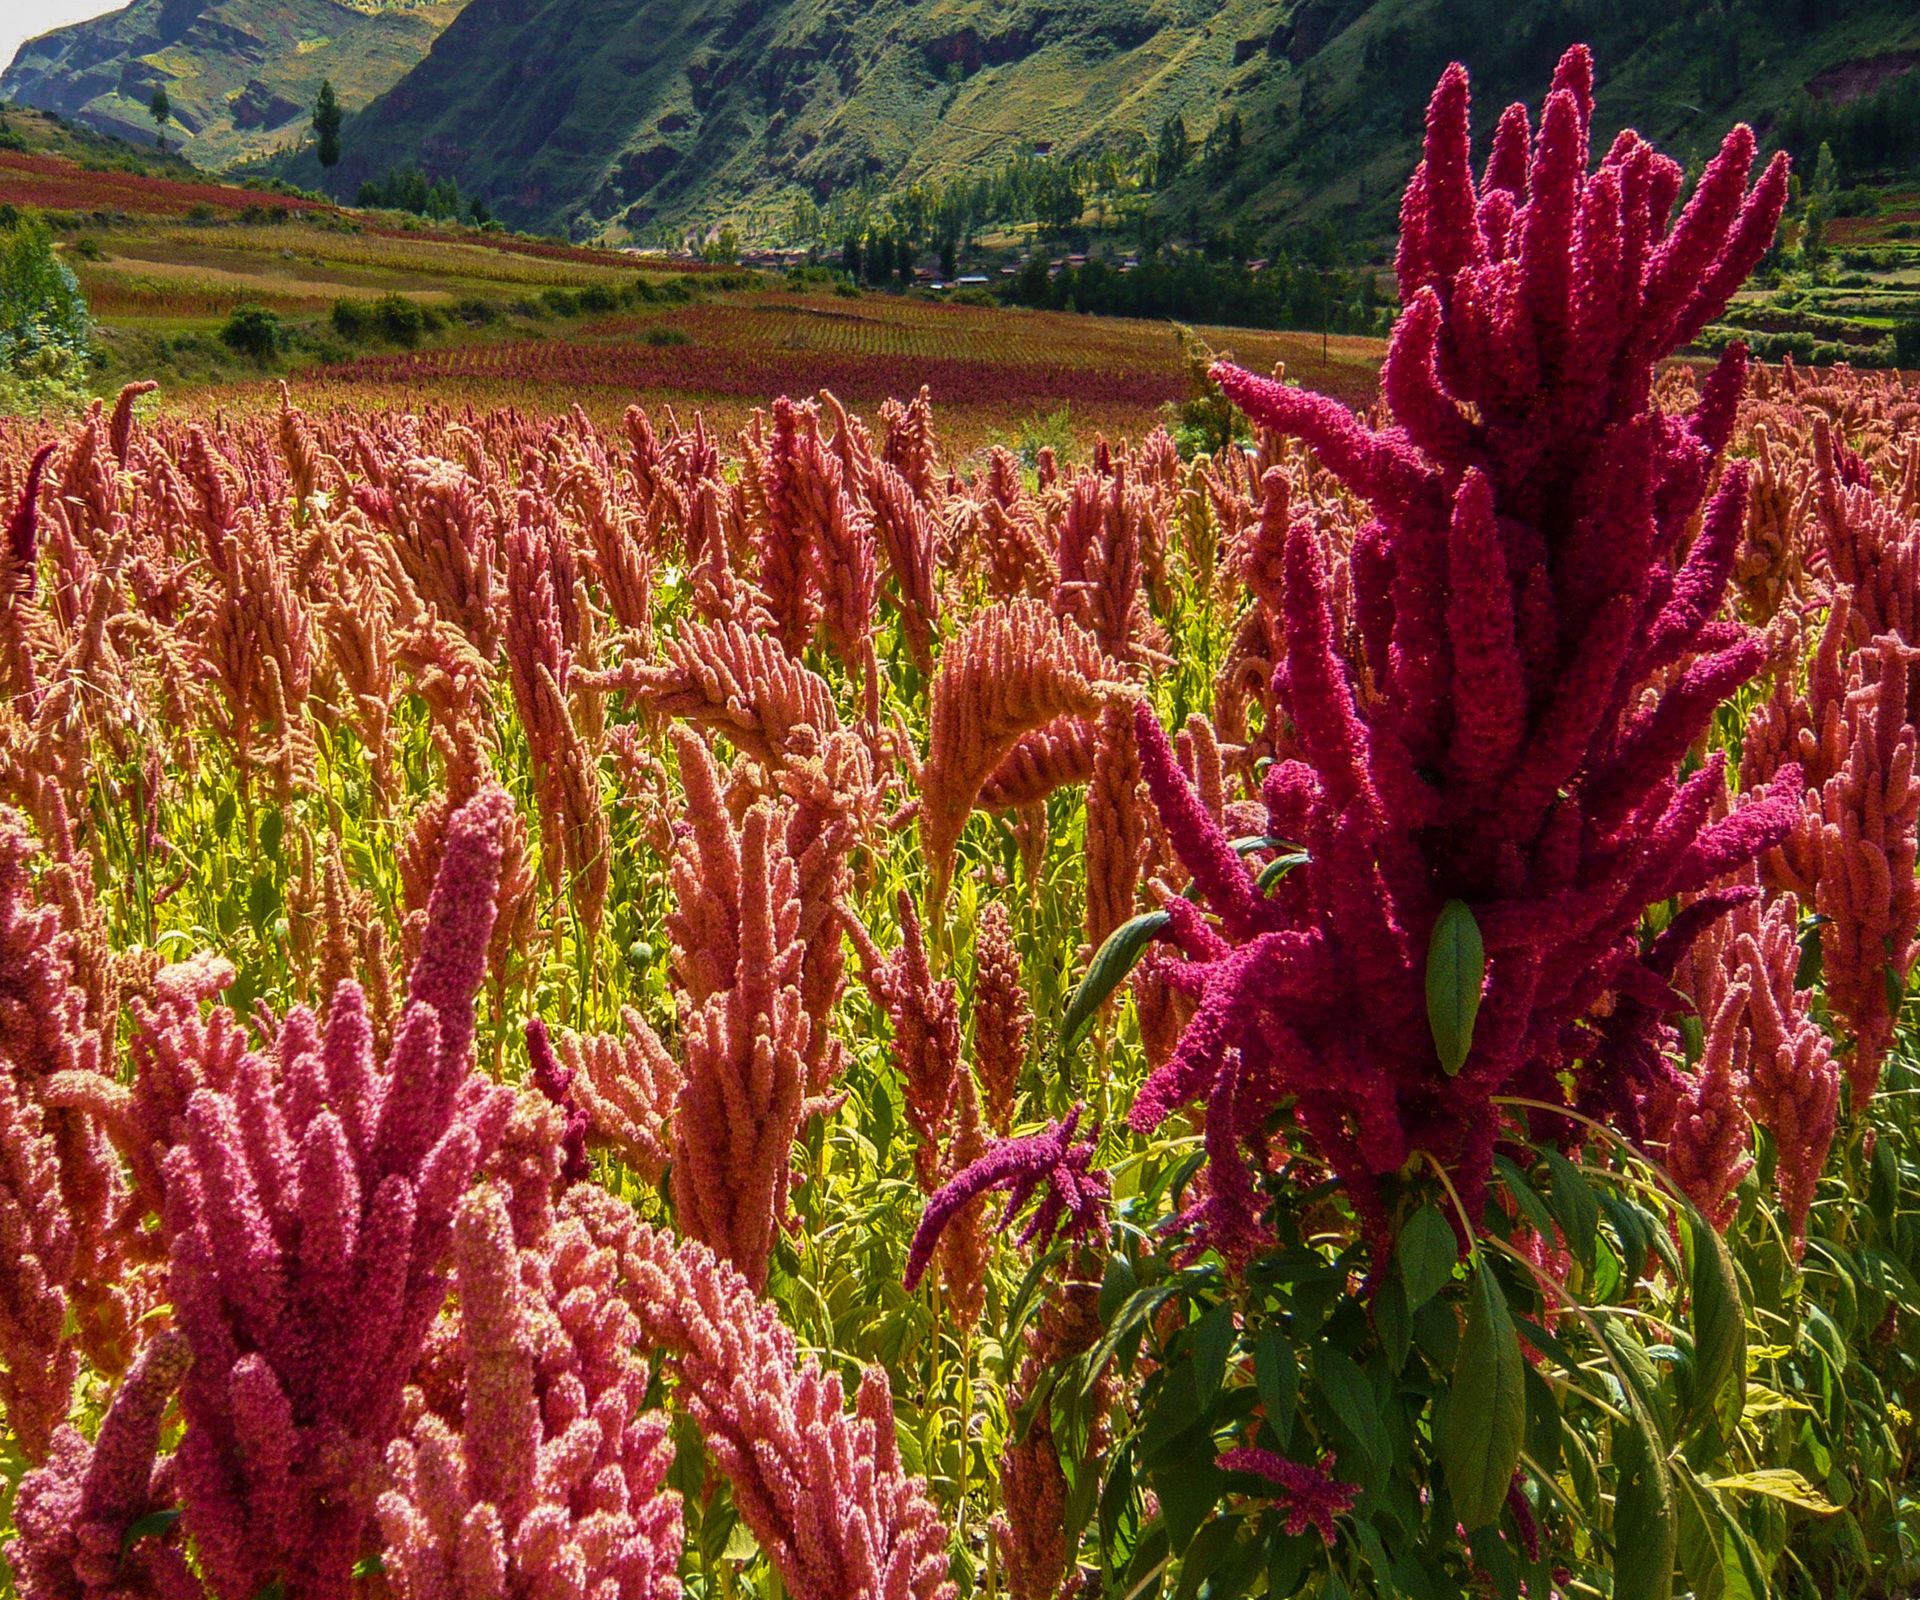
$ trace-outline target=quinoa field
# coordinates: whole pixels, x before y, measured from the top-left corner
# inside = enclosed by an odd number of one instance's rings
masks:
[[[1539,105],[1472,133],[1464,68],[1440,79],[1404,203],[1390,341],[1168,325],[866,292],[347,213],[287,195],[102,172],[0,150],[0,201],[46,209],[102,327],[107,392],[80,414],[0,419],[0,1589],[28,1600],[1077,1600],[1281,1599],[1892,1600],[1920,1587],[1920,1052],[1906,998],[1920,949],[1920,389],[1899,373],[1764,362],[1715,330],[1776,238],[1790,179],[1739,126],[1694,180],[1644,140],[1593,126],[1593,61],[1575,47]],[[257,361],[214,350],[237,302],[275,319]]]

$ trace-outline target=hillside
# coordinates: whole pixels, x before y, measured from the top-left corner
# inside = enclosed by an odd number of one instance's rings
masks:
[[[798,200],[822,206],[989,170],[1035,151],[1140,164],[1169,115],[1179,114],[1196,153],[1183,175],[1140,198],[1173,229],[1230,218],[1271,238],[1304,219],[1375,234],[1388,230],[1427,90],[1448,58],[1470,59],[1482,99],[1534,94],[1569,39],[1589,38],[1600,51],[1602,121],[1633,121],[1680,151],[1698,153],[1732,115],[1769,126],[1796,95],[1870,89],[1920,43],[1920,9],[1900,0],[1227,0],[645,0],[474,0],[417,67],[347,123],[346,160],[330,179],[347,196],[361,179],[415,160],[488,200],[511,222],[585,235],[731,220],[752,237],[772,237]],[[1238,112],[1241,141],[1201,161],[1202,146]],[[288,170],[302,184],[322,178],[309,155]]]
[[[135,0],[123,10],[29,40],[0,77],[0,97],[58,113],[149,146],[156,132],[147,110],[155,86],[164,83],[172,106],[169,138],[202,167],[220,167],[267,153],[302,135],[322,78],[330,78],[346,108],[364,106],[418,63],[435,37],[460,13],[462,0]]]

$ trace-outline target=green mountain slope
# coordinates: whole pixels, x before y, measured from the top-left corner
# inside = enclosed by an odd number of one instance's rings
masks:
[[[321,80],[330,77],[345,107],[358,108],[393,85],[423,58],[433,39],[460,13],[460,0],[135,0],[122,11],[54,31],[25,44],[0,79],[0,98],[50,110],[113,134],[151,145],[155,131],[147,110],[155,85],[165,85],[173,109],[168,134],[198,165],[216,167],[265,154],[302,136]]]
[[[1769,130],[1798,97],[1863,95],[1920,64],[1920,5],[1913,0],[471,0],[413,67],[347,120],[344,162],[324,175],[309,150],[282,161],[284,175],[352,199],[361,181],[416,162],[432,177],[452,177],[514,225],[617,239],[730,221],[750,239],[774,238],[796,206],[844,206],[992,172],[1024,158],[1105,159],[1118,199],[1162,232],[1190,233],[1230,223],[1253,250],[1297,243],[1303,227],[1376,237],[1389,233],[1430,87],[1449,58],[1468,60],[1483,106],[1538,96],[1564,45],[1585,38],[1599,54],[1601,121],[1634,124],[1685,158],[1702,156],[1737,116]],[[308,7],[340,11],[334,0],[197,0],[207,33],[244,14],[258,33],[283,39]],[[1184,168],[1142,187],[1162,127],[1177,114],[1195,151]],[[145,92],[138,74],[116,102],[135,128]],[[195,0],[138,0],[127,16],[195,8]],[[138,61],[189,59],[187,44]],[[1074,180],[1098,200],[1099,179],[1081,171]],[[424,27],[438,8],[403,14]]]
[[[584,234],[728,220],[764,236],[800,195],[820,205],[862,189],[879,194],[989,168],[1036,148],[1071,157],[1149,149],[1168,115],[1178,113],[1196,147],[1237,112],[1241,141],[1161,185],[1150,201],[1171,229],[1229,219],[1274,243],[1303,221],[1378,234],[1390,228],[1430,85],[1449,58],[1468,59],[1484,102],[1538,94],[1563,46],[1584,37],[1600,52],[1602,118],[1636,124],[1687,156],[1701,153],[1737,115],[1767,127],[1795,95],[1868,86],[1920,59],[1920,6],[1904,0],[1110,0],[473,0],[416,69],[350,121],[335,190],[350,195],[358,179],[413,160],[487,198],[510,221]],[[309,157],[291,175],[310,183],[322,176]]]
[[[865,182],[885,186],[1031,149],[1035,140],[1076,147],[1135,128],[1151,110],[1182,105],[1198,116],[1233,69],[1233,17],[1247,27],[1273,8],[1256,0],[1074,0],[475,0],[415,71],[350,123],[336,183],[346,193],[360,178],[417,158],[435,175],[452,175],[513,221],[590,232],[602,224],[701,219],[717,210],[759,212],[794,192],[822,199]],[[321,176],[314,166],[295,171],[306,182]]]

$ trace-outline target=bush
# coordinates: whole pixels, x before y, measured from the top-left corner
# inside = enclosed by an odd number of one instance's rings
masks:
[[[280,319],[273,311],[252,303],[244,303],[234,307],[221,331],[221,341],[231,349],[264,365],[284,348],[286,334]]]
[[[29,216],[0,232],[0,411],[23,413],[62,408],[83,398],[92,356],[91,317],[76,277],[54,252],[52,234],[44,222]]]
[[[644,335],[644,343],[654,347],[665,347],[682,346],[690,343],[690,336],[682,329],[669,325],[661,324],[649,328]]]
[[[425,309],[418,303],[398,293],[388,293],[372,303],[368,309],[370,326],[379,337],[406,348],[417,347],[429,327]]]
[[[330,321],[335,332],[343,339],[356,342],[367,338],[371,325],[371,317],[365,303],[359,300],[344,298],[335,302],[331,312]]]
[[[478,296],[468,296],[457,299],[449,310],[454,319],[473,327],[490,325],[501,319],[501,309],[495,302]]]

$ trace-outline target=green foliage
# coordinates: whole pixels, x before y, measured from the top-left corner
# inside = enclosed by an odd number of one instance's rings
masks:
[[[52,235],[45,223],[29,215],[0,231],[0,414],[31,414],[72,405],[83,399],[92,356],[91,317],[77,280],[54,251]]]
[[[1428,1019],[1441,1064],[1448,1077],[1457,1075],[1469,1055],[1486,972],[1486,960],[1482,939],[1471,909],[1463,901],[1451,900],[1443,906],[1431,934],[1426,972],[1426,992]]]
[[[456,221],[467,215],[471,207],[463,198],[458,180],[448,175],[431,178],[416,164],[411,163],[389,170],[383,177],[366,179],[359,186],[355,203],[362,208],[403,210],[440,221]]]
[[[312,121],[315,138],[315,156],[323,168],[331,168],[338,164],[342,153],[340,137],[343,114],[330,79],[323,80],[315,103]]]
[[[287,336],[278,314],[256,304],[243,303],[234,307],[220,333],[221,341],[235,351],[265,365],[284,348]]]

